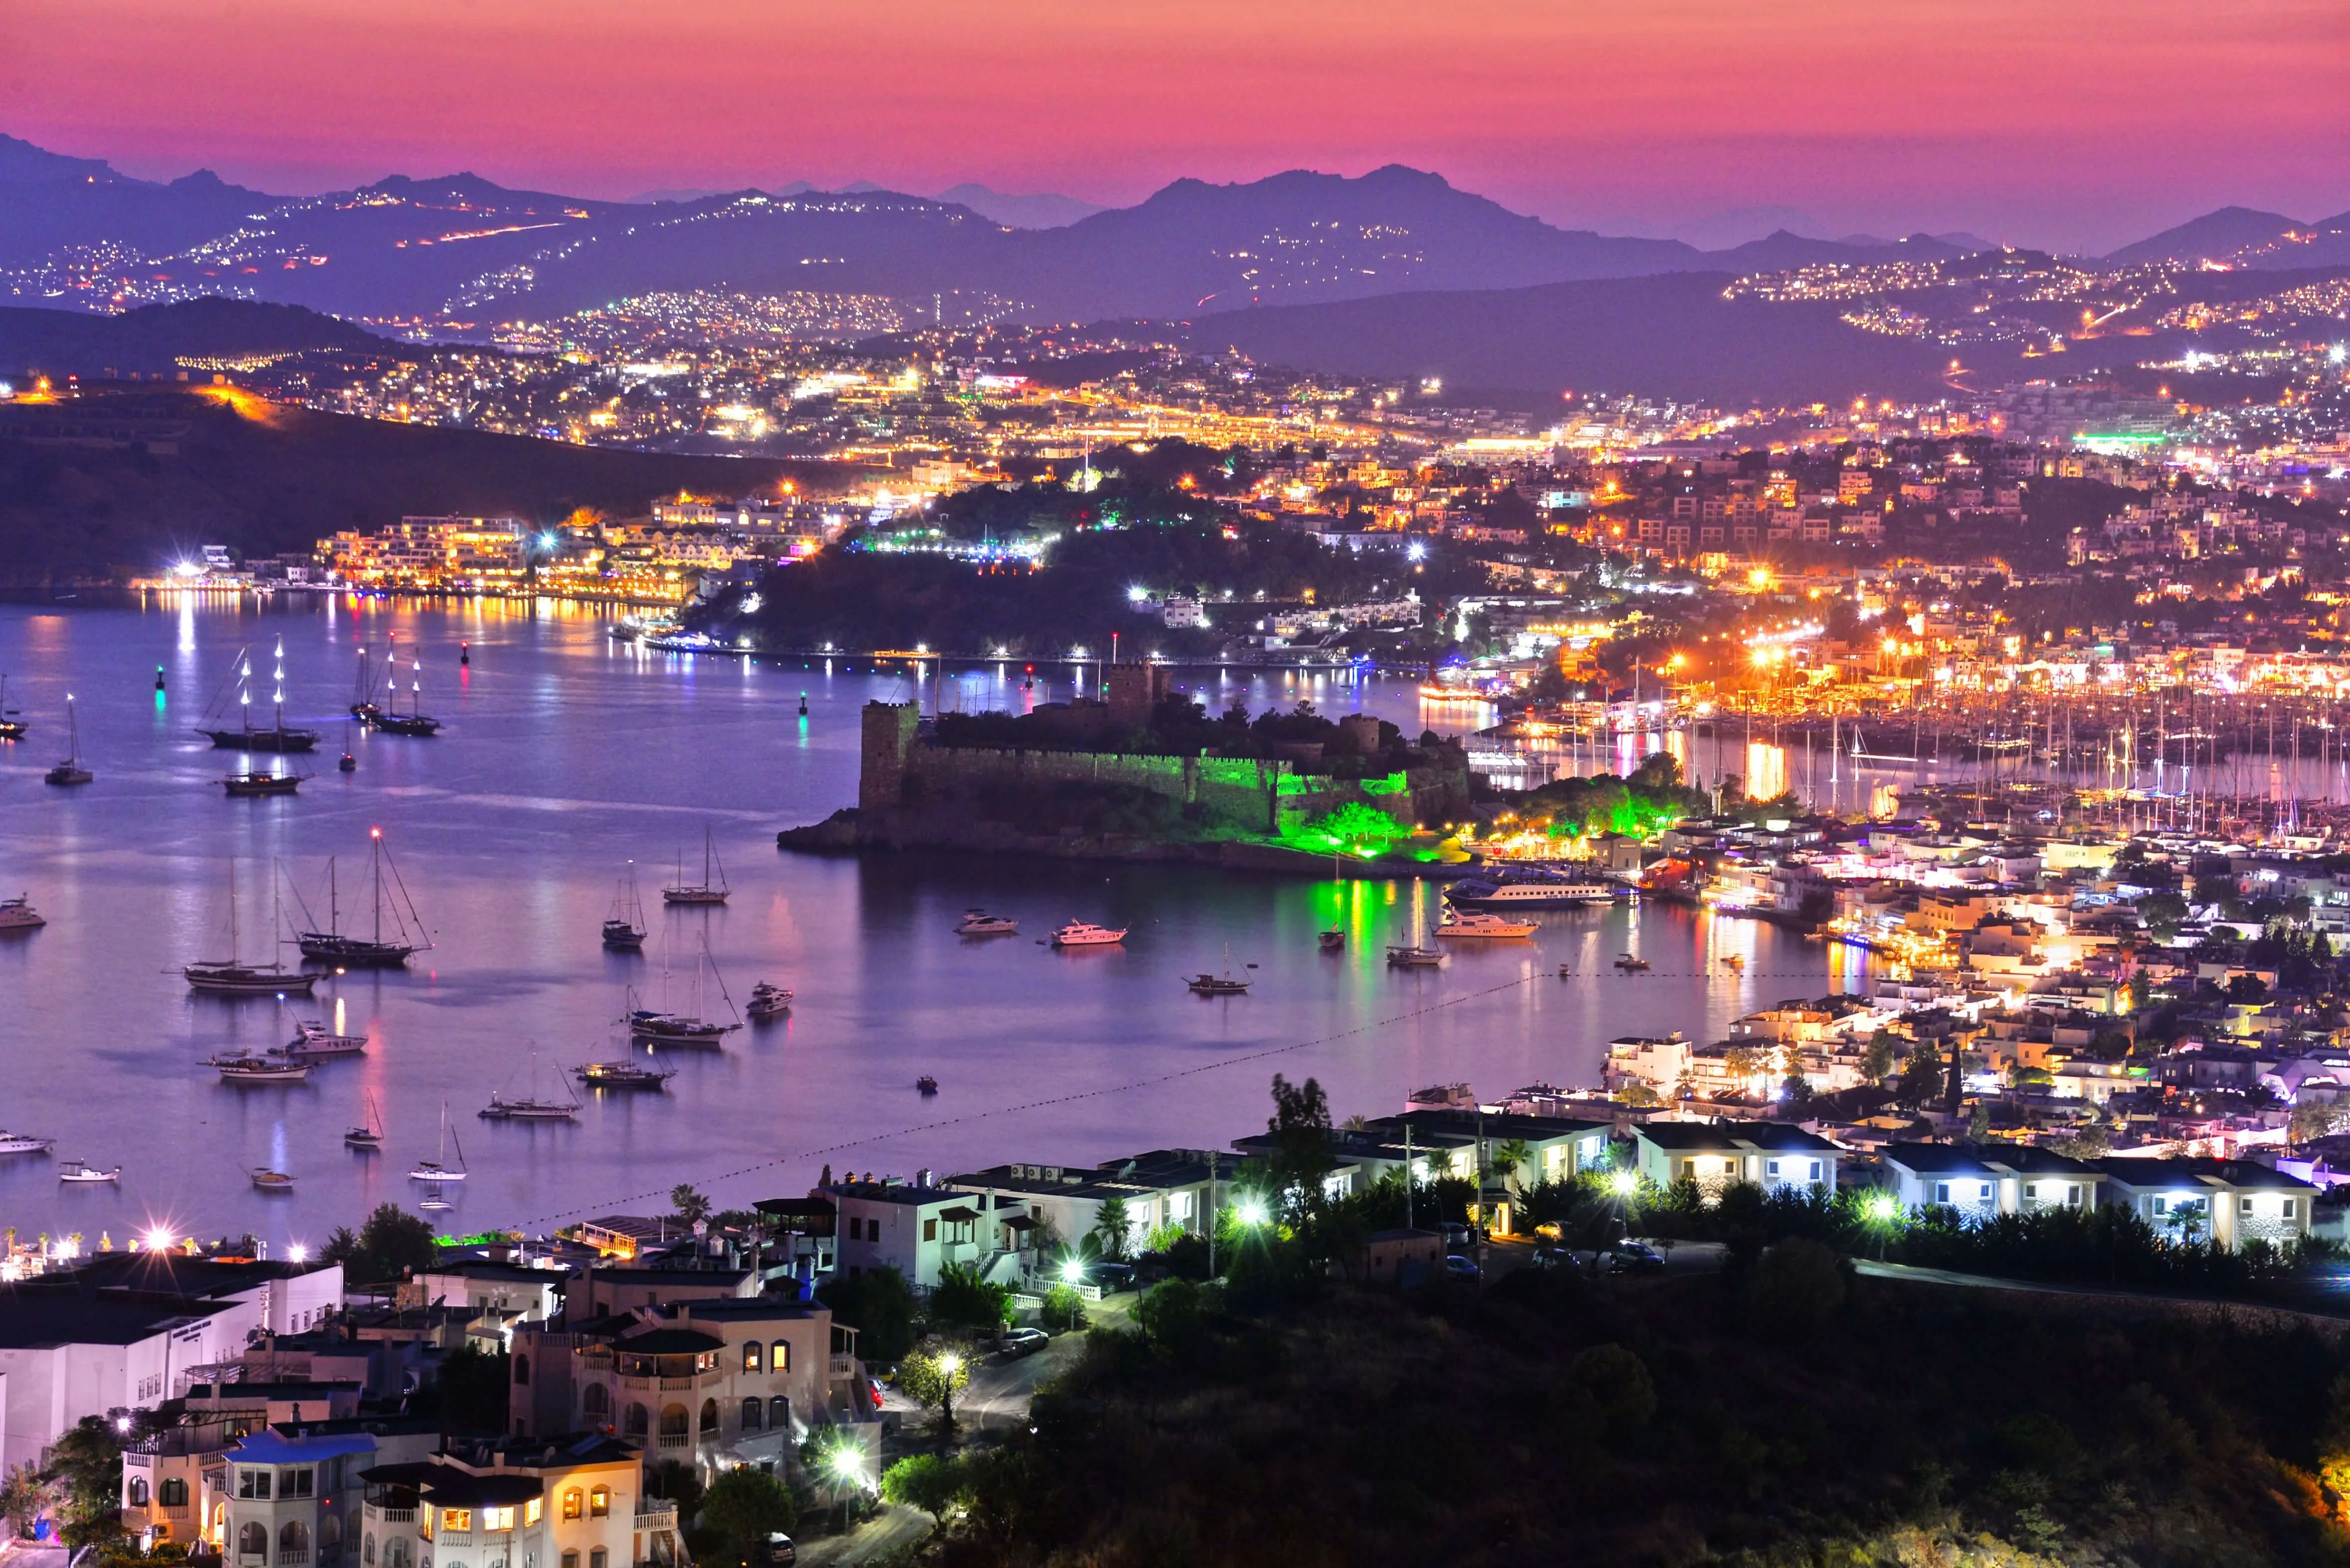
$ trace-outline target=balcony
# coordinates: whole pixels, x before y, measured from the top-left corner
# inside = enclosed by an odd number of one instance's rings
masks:
[[[639,1500],[634,1515],[634,1527],[639,1530],[674,1530],[677,1525],[677,1511],[674,1502]]]
[[[855,1376],[857,1358],[852,1355],[835,1355],[830,1357],[828,1376],[835,1378]]]
[[[663,1449],[681,1449],[691,1446],[692,1439],[690,1434],[668,1433],[664,1432],[658,1436],[658,1447]]]
[[[412,1524],[416,1521],[417,1511],[412,1508],[380,1508],[369,1504],[367,1511],[369,1517],[386,1523]]]

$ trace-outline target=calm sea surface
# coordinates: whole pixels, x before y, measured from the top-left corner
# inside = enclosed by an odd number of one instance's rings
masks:
[[[120,1188],[60,1186],[51,1157],[0,1158],[0,1220],[23,1233],[252,1232],[276,1246],[317,1241],[379,1201],[419,1199],[408,1168],[439,1150],[443,1106],[471,1179],[446,1189],[456,1232],[662,1208],[671,1185],[691,1180],[728,1205],[806,1189],[820,1170],[945,1171],[1008,1160],[1083,1165],[1157,1146],[1215,1147],[1263,1125],[1270,1074],[1319,1076],[1337,1115],[1388,1113],[1418,1085],[1465,1080],[1488,1097],[1533,1081],[1592,1082],[1611,1036],[1672,1031],[1715,1038],[1743,1011],[1850,981],[1849,961],[1763,926],[1663,906],[1544,914],[1537,940],[1456,952],[1440,972],[1388,972],[1379,948],[1441,913],[1432,887],[949,857],[818,858],[779,854],[773,833],[854,801],[859,705],[911,691],[904,673],[647,654],[608,640],[601,617],[571,607],[194,599],[135,607],[0,607],[0,669],[32,735],[0,751],[0,897],[27,892],[49,925],[0,942],[0,1127],[56,1138],[56,1157],[124,1168]],[[406,970],[329,979],[310,1003],[192,997],[176,966],[227,953],[233,871],[245,958],[266,957],[274,901],[325,913],[328,857],[338,857],[345,929],[367,923],[369,829],[380,826],[436,945]],[[670,1057],[680,1071],[665,1094],[588,1096],[576,1123],[489,1123],[475,1116],[494,1091],[557,1093],[556,1073],[627,1050],[616,1026],[632,986],[652,1005],[691,1003],[698,971],[706,1011],[768,979],[796,992],[791,1016]],[[215,782],[243,753],[215,751],[190,731],[248,649],[257,714],[283,639],[288,720],[327,732],[296,798],[227,800]],[[423,665],[424,709],[447,723],[436,739],[350,735],[342,722],[359,651],[390,636]],[[307,1015],[373,1037],[364,1057],[323,1063],[299,1087],[231,1088],[202,1062],[218,1050],[280,1045]],[[1259,679],[1226,688],[1191,672],[1203,696],[1373,711],[1408,727],[1461,728],[1460,717],[1422,711],[1411,682]],[[946,703],[971,709],[1066,697],[1074,670],[1042,667],[1032,692],[1014,667],[951,679]],[[696,881],[707,828],[734,891],[723,909],[666,911],[657,896],[682,853]],[[653,932],[641,957],[605,952],[598,930],[633,859]],[[1132,927],[1124,949],[1056,954],[1035,940],[1070,918]],[[40,779],[64,750],[68,691],[95,784],[64,791]],[[970,906],[1019,918],[1016,938],[962,940],[951,929]],[[1182,978],[1229,965],[1256,983],[1243,998],[1194,998]],[[389,1134],[381,1154],[348,1152],[340,1134],[372,1103]],[[248,1180],[257,1165],[292,1173],[295,1193],[265,1197]],[[1650,960],[1653,973],[1624,978],[1607,967],[1625,950]],[[1315,932],[1336,923],[1350,936],[1342,956],[1318,952]]]

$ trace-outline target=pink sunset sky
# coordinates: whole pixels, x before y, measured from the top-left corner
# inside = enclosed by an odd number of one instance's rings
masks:
[[[2224,203],[2262,206],[2310,220],[2350,208],[2350,5],[2333,0],[1191,0],[1191,4],[893,0],[7,0],[0,7],[0,130],[151,178],[203,168],[273,192],[302,193],[383,176],[473,171],[505,184],[614,198],[654,189],[873,182],[925,193],[964,181],[1127,204],[1179,175],[1232,182],[1299,167],[1348,173],[1404,161],[1558,223],[1667,226],[1737,207],[1795,208],[1831,232],[1964,229],[2020,243],[2102,249]]]

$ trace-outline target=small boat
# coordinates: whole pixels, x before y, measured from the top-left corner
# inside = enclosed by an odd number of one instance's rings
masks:
[[[712,833],[705,828],[705,864],[703,876],[700,883],[687,884],[683,877],[681,850],[680,854],[677,882],[662,889],[664,904],[675,906],[705,906],[724,904],[730,894],[723,867],[716,857]]]
[[[755,985],[749,996],[744,1010],[747,1016],[754,1021],[770,1019],[788,1012],[795,994],[789,990],[763,981]]]
[[[452,1209],[453,1205],[445,1196],[439,1187],[428,1188],[417,1206],[420,1210],[427,1212],[443,1212]]]
[[[626,877],[618,889],[611,910],[602,924],[601,942],[608,950],[640,951],[647,934],[631,861]]]
[[[28,732],[28,725],[20,718],[20,711],[6,706],[5,672],[0,672],[0,741],[10,742],[23,739]]]
[[[252,725],[250,682],[252,669],[247,650],[240,650],[233,680],[237,688],[236,723],[227,723],[225,713],[213,717],[225,707],[226,684],[196,732],[210,740],[215,748],[284,754],[312,751],[320,738],[316,732],[286,726],[283,714],[284,650],[281,638],[276,646],[276,688],[273,725],[262,730]]]
[[[383,1136],[370,1091],[363,1099],[363,1118],[361,1123],[347,1127],[342,1140],[347,1146],[362,1152],[376,1152],[381,1148]]]
[[[1386,950],[1386,964],[1391,968],[1431,968],[1440,966],[1444,961],[1444,953],[1440,950],[1412,944],[1389,944]]]
[[[370,1040],[364,1034],[342,1034],[332,1032],[319,1020],[305,1020],[298,1025],[296,1036],[286,1045],[273,1048],[272,1055],[304,1060],[316,1060],[328,1057],[357,1054],[365,1051]]]
[[[925,1074],[918,1077],[916,1084],[918,1093],[925,1096],[933,1096],[938,1092],[939,1085],[938,1080],[931,1075]]]
[[[1471,910],[1451,915],[1439,925],[1434,934],[1439,939],[1462,940],[1471,939],[1507,940],[1531,938],[1539,928],[1533,922],[1513,921],[1490,912]]]
[[[360,687],[350,708],[351,714],[369,729],[383,733],[428,738],[442,728],[442,721],[421,712],[421,659],[411,656],[411,711],[403,714],[397,710],[397,658],[388,650],[385,665],[385,683],[382,702],[377,702],[365,649],[361,649]]]
[[[580,1106],[574,1101],[556,1101],[527,1097],[507,1099],[499,1092],[494,1091],[490,1103],[477,1114],[481,1118],[497,1120],[539,1120],[569,1119],[575,1117]]]
[[[1653,967],[1649,962],[1628,953],[1622,953],[1614,961],[1614,967],[1627,973],[1649,971]]]
[[[249,1173],[253,1187],[265,1193],[279,1194],[291,1194],[295,1185],[295,1179],[289,1174],[266,1168],[252,1168]]]
[[[82,1184],[119,1183],[121,1172],[120,1166],[109,1168],[96,1168],[78,1159],[69,1159],[58,1163],[57,1179],[62,1182]]]
[[[16,1134],[0,1129],[0,1156],[45,1152],[52,1147],[54,1140],[27,1135]]]
[[[338,770],[346,774],[355,772],[357,764],[355,755],[347,750],[341,756],[338,763]]]
[[[275,774],[253,770],[224,776],[219,781],[229,797],[247,797],[289,795],[297,793],[299,784],[314,775],[304,774]]]
[[[435,1184],[466,1179],[467,1173],[463,1166],[461,1143],[457,1148],[457,1164],[452,1168],[445,1163],[452,1136],[449,1124],[445,1100],[441,1112],[441,1139],[439,1158],[420,1162],[408,1173],[411,1179]]]
[[[29,894],[25,894],[10,899],[0,900],[0,931],[27,930],[45,926],[47,921],[29,904]]]
[[[203,993],[233,996],[311,996],[319,975],[285,971],[275,966],[258,967],[231,963],[183,965],[182,973],[191,989]]]
[[[68,705],[69,737],[69,753],[68,757],[56,764],[44,774],[44,781],[47,784],[60,786],[76,786],[94,782],[94,774],[81,764],[78,753],[78,715],[75,699],[68,693]]]
[[[1563,980],[1569,980],[1573,978],[1573,971],[1570,964],[1561,963],[1557,970],[1558,976]]]
[[[502,1090],[494,1091],[489,1105],[478,1113],[481,1118],[494,1120],[568,1120],[575,1116],[581,1106],[567,1093],[561,1101],[538,1094],[538,1065],[535,1047],[531,1053],[527,1092],[521,1096],[507,1097]],[[563,1090],[560,1072],[556,1075],[556,1089]]]
[[[1056,929],[1051,938],[1051,945],[1056,949],[1120,944],[1127,933],[1127,929],[1112,929],[1080,921],[1072,921]]]
[[[305,1081],[312,1069],[310,1062],[275,1056],[263,1056],[247,1054],[228,1054],[207,1058],[205,1064],[216,1069],[224,1082],[242,1085],[264,1085],[294,1084]]]
[[[1724,956],[1721,960],[1722,964],[1735,971],[1742,972],[1745,967],[1745,961],[1742,955],[1732,954]]]
[[[676,1075],[676,1069],[663,1064],[646,1064],[629,1060],[588,1062],[573,1068],[573,1075],[583,1085],[597,1089],[660,1090]]]
[[[1318,935],[1319,950],[1326,953],[1342,951],[1347,944],[1344,929],[1334,929],[1321,931]]]
[[[955,928],[955,934],[967,937],[977,937],[1015,934],[1019,926],[1015,919],[988,915],[977,909],[965,911]]]
[[[722,1043],[724,1035],[739,1028],[738,1024],[704,1020],[688,1015],[660,1013],[642,1009],[632,1011],[628,1017],[632,1038],[650,1042],[691,1044]]]
[[[1222,975],[1203,972],[1191,977],[1186,981],[1188,989],[1197,994],[1212,996],[1243,994],[1249,990],[1251,981],[1232,978],[1228,972]]]

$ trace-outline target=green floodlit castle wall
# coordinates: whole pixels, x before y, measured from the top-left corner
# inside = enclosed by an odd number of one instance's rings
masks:
[[[919,738],[919,713],[912,705],[871,702],[864,709],[858,805],[868,821],[899,817],[990,788],[1041,792],[1065,783],[1125,786],[1156,794],[1186,806],[1201,831],[1291,837],[1305,824],[1350,801],[1377,805],[1409,828],[1415,819],[1449,820],[1466,810],[1466,781],[1434,770],[1351,782],[1302,772],[1286,760],[1166,756],[1122,753],[937,747]]]

